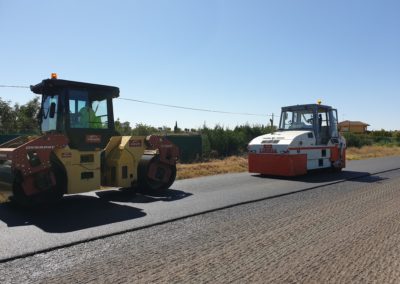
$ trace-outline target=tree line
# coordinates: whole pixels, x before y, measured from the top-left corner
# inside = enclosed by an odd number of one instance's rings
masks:
[[[0,96],[0,134],[33,133],[40,133],[38,119],[37,115],[38,115],[40,108],[40,98],[36,97],[29,101],[25,104],[21,105],[16,102],[13,106],[10,101],[4,101]]]
[[[181,129],[176,122],[173,129],[165,126],[157,128],[155,127],[140,123],[136,124],[133,128],[128,121],[121,123],[118,119],[115,123],[117,131],[124,135],[148,135],[152,134],[165,135],[169,135],[173,134],[180,135],[201,135],[202,139],[202,145],[203,158],[218,158],[242,154],[247,152],[247,145],[252,139],[263,134],[272,132],[271,126],[257,125],[251,125],[247,124],[238,126],[232,129],[218,125],[212,128],[205,125],[196,129]]]
[[[360,148],[364,146],[378,145],[381,146],[400,146],[400,131],[387,131],[382,129],[377,131],[370,131],[364,134],[344,133],[344,138],[345,136],[347,147],[353,147]]]
[[[151,134],[166,135],[176,134],[179,135],[201,135],[203,147],[203,157],[207,158],[212,157],[223,157],[245,153],[247,150],[247,145],[251,139],[260,135],[271,132],[271,126],[255,125],[251,126],[247,124],[239,126],[231,129],[218,125],[212,128],[205,125],[201,128],[181,129],[176,121],[174,128],[165,126],[161,127],[156,127],[140,123],[131,126],[130,122],[121,122],[118,118],[115,122],[116,130],[122,135],[146,136]],[[36,97],[25,104],[21,105],[17,103],[13,105],[10,101],[5,101],[0,96],[0,134],[36,134],[40,133],[38,118],[38,114],[40,109],[40,97]]]
[[[165,126],[161,127],[155,127],[141,123],[137,123],[132,127],[129,121],[121,122],[118,118],[115,122],[116,130],[122,135],[129,135],[144,136],[152,134],[165,135],[177,134],[180,135],[201,135],[203,147],[203,157],[207,158],[212,157],[217,158],[246,153],[248,143],[254,138],[263,134],[271,133],[276,127],[261,125],[240,125],[232,129],[218,125],[212,128],[205,125],[196,129],[181,129],[176,121],[174,128]],[[40,97],[36,97],[22,105],[15,103],[14,105],[9,101],[4,101],[0,96],[0,134],[31,134],[40,133],[39,125],[37,116],[40,108]],[[366,134],[358,134],[344,133],[348,147],[361,147],[367,145],[379,145],[400,146],[400,131],[387,131],[382,129],[378,131],[371,131]]]

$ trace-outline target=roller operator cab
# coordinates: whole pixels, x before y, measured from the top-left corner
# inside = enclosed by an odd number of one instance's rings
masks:
[[[31,137],[20,137],[0,145],[0,193],[8,195],[18,203],[23,205],[40,204],[59,199],[66,193],[77,193],[100,189],[107,187],[141,188],[143,190],[159,191],[169,188],[176,178],[176,162],[178,158],[178,148],[163,137],[153,135],[149,136],[122,136],[115,130],[113,108],[113,99],[119,97],[119,89],[116,87],[64,80],[59,80],[53,75],[51,79],[45,79],[40,83],[31,87],[31,91],[42,96],[42,101],[39,116],[42,135]]]
[[[119,89],[115,87],[85,83],[55,79],[47,79],[36,85],[31,87],[31,91],[42,96],[42,102],[39,117],[42,133],[63,133],[68,139],[68,143],[70,148],[82,151],[94,150],[105,147],[112,136],[120,135],[115,131],[112,99],[119,97]]]
[[[277,176],[294,176],[306,174],[308,170],[327,168],[331,168],[338,171],[345,167],[346,159],[345,155],[346,145],[346,140],[338,133],[338,127],[337,110],[329,106],[318,104],[308,104],[304,105],[299,105],[283,107],[281,113],[279,127],[277,131],[257,137],[250,142],[248,146],[248,156],[249,172]]]

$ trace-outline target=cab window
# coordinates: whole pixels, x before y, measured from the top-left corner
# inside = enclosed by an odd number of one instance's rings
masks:
[[[284,111],[282,114],[279,129],[284,130],[299,130],[312,129],[313,127],[313,113],[312,111],[304,110],[300,110],[298,111]]]
[[[41,109],[42,115],[41,128],[43,132],[47,132],[49,131],[56,130],[57,126],[57,122],[58,102],[58,95],[54,95],[52,96],[48,96],[44,97],[43,103],[42,106],[42,111]]]
[[[91,100],[87,90],[69,90],[69,105],[70,127],[73,128],[108,128],[107,99],[99,100]]]

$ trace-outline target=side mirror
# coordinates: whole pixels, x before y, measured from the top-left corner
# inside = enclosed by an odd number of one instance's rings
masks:
[[[50,112],[49,114],[50,118],[54,118],[56,110],[56,102],[55,104],[54,102],[50,104]]]

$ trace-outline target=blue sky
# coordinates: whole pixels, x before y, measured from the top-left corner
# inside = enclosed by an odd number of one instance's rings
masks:
[[[115,117],[132,124],[143,123],[155,126],[173,127],[176,120],[180,128],[197,128],[205,124],[211,127],[217,124],[231,128],[239,124],[266,124],[271,113],[279,114],[281,106],[316,102],[320,98],[323,103],[338,108],[340,120],[360,120],[370,124],[369,129],[400,129],[399,111],[400,91],[400,1],[333,0],[228,1],[191,0],[137,1],[24,1],[0,0],[0,21],[1,51],[0,85],[31,85],[49,77],[51,72],[58,72],[59,78],[119,86],[122,97],[159,103],[232,112],[265,114],[265,117],[199,112],[117,100],[114,106]],[[23,104],[33,97],[29,90],[0,88],[0,98]]]

